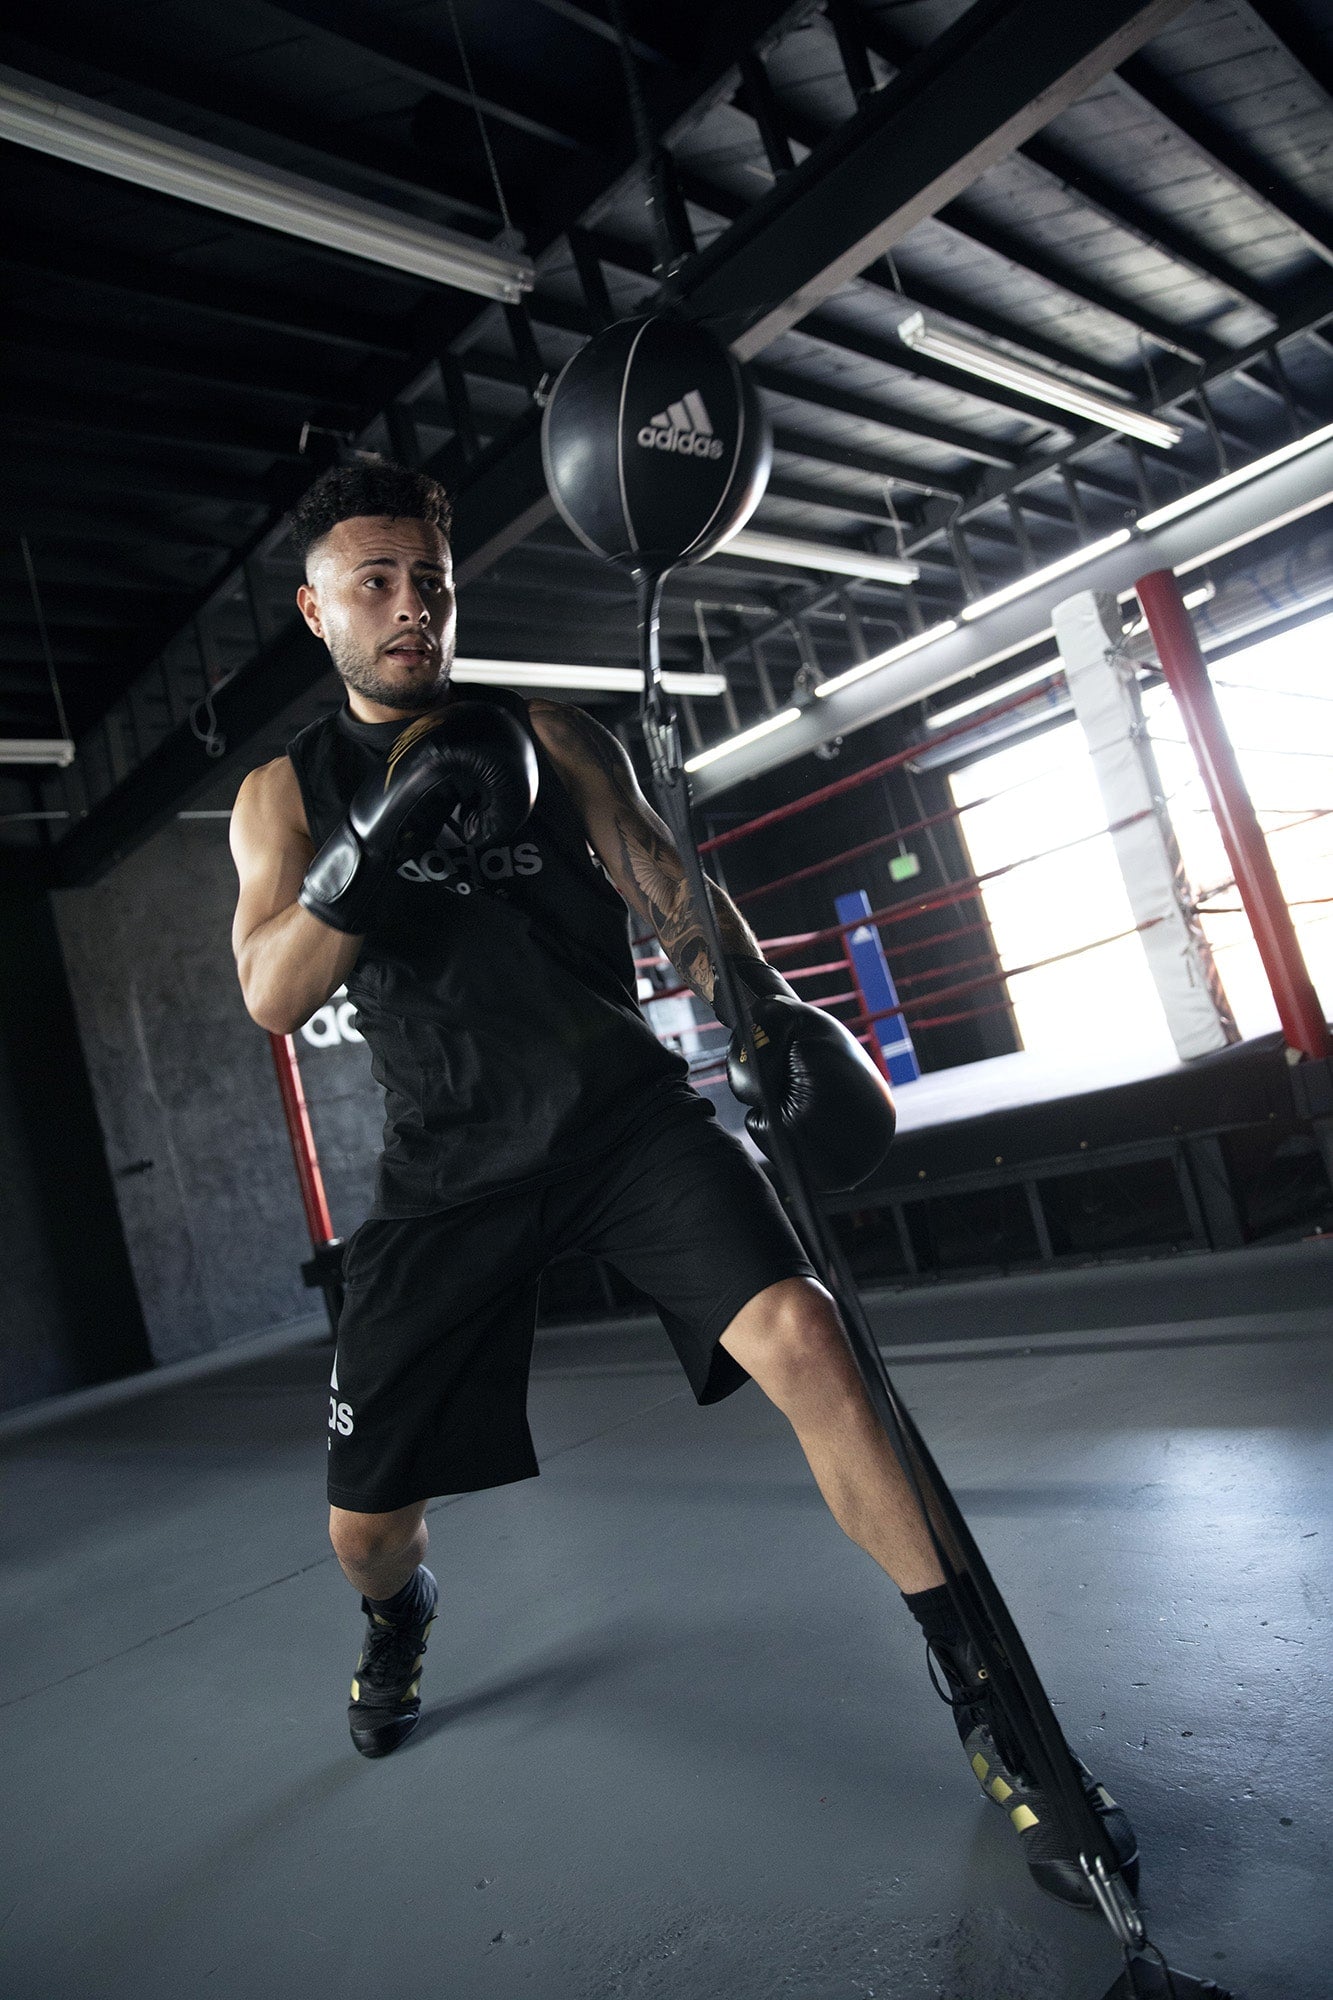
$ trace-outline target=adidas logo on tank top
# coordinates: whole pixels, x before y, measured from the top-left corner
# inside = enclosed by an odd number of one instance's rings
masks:
[[[723,442],[714,436],[712,424],[700,394],[693,389],[641,427],[637,435],[637,443],[644,448],[670,451],[683,455],[716,460],[722,456]]]

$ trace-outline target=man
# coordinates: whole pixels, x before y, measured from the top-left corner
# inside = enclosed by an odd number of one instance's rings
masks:
[[[706,1003],[723,1003],[675,849],[617,740],[578,708],[497,692],[483,702],[450,687],[455,624],[446,496],[431,479],[393,466],[368,464],[326,473],[300,504],[292,532],[307,569],[297,603],[347,688],[346,704],[244,781],[231,819],[240,885],[233,940],[245,1006],[263,1028],[291,1033],[345,981],[387,1100],[386,1138],[373,1213],[350,1241],[331,1395],[329,1478],[332,1547],[368,1618],[348,1715],[356,1749],[377,1757],[401,1744],[419,1717],[421,1667],[438,1592],[425,1562],[427,1500],[536,1474],[524,1409],[539,1273],[558,1251],[579,1247],[606,1258],[656,1302],[698,1402],[719,1400],[751,1377],[789,1419],[834,1518],[900,1587],[945,1675],[959,1733],[985,1789],[1007,1808],[1037,1881],[1067,1902],[1091,1903],[1075,1857],[1061,1852],[1042,1795],[1025,1774],[954,1611],[916,1502],[862,1387],[835,1313],[766,1181],[652,1033],[637,1006],[626,905],[650,925],[683,978]],[[768,969],[740,913],[718,892],[723,943],[764,1024],[769,1080],[791,1105],[796,1141],[824,1149],[850,1135],[878,1157],[893,1129],[885,1091],[851,1037]],[[1129,1868],[1133,1830],[1089,1777],[1089,1793]]]

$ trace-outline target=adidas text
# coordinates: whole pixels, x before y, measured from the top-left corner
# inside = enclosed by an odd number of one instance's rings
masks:
[[[543,860],[539,849],[533,842],[523,842],[514,847],[489,848],[474,856],[469,851],[466,861],[454,854],[432,849],[399,865],[397,875],[410,882],[446,884],[457,894],[471,894],[475,882],[509,880],[516,876],[531,876],[542,872]],[[468,879],[465,870],[471,873],[473,880]]]
[[[642,447],[713,460],[720,458],[723,450],[722,441],[714,436],[711,421],[698,391],[691,391],[639,428],[636,441]]]

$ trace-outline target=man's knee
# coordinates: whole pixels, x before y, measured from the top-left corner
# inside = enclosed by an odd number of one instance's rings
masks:
[[[371,1567],[394,1558],[409,1549],[419,1529],[424,1512],[424,1502],[405,1508],[383,1513],[358,1513],[336,1507],[330,1507],[330,1541],[339,1560],[357,1567]]]
[[[778,1407],[788,1414],[816,1399],[845,1396],[854,1389],[854,1369],[833,1301],[823,1287],[808,1279],[796,1278],[774,1285],[748,1303],[724,1334],[721,1341]]]

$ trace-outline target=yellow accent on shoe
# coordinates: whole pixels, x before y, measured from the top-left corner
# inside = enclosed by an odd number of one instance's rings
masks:
[[[991,1796],[1003,1805],[1008,1798],[1013,1795],[1013,1788],[997,1775],[990,1783],[987,1788]]]
[[[416,1698],[419,1693],[420,1683],[419,1678],[412,1682],[406,1693],[403,1695],[402,1700],[406,1702]]]
[[[1009,1816],[1016,1831],[1021,1834],[1039,1823],[1038,1817],[1027,1805],[1020,1805],[1011,1809]]]
[[[354,1678],[351,1684],[351,1697],[354,1702],[360,1699],[360,1694],[359,1681]]]
[[[981,1785],[985,1787],[990,1768],[986,1759],[978,1752],[971,1759],[971,1765]]]

